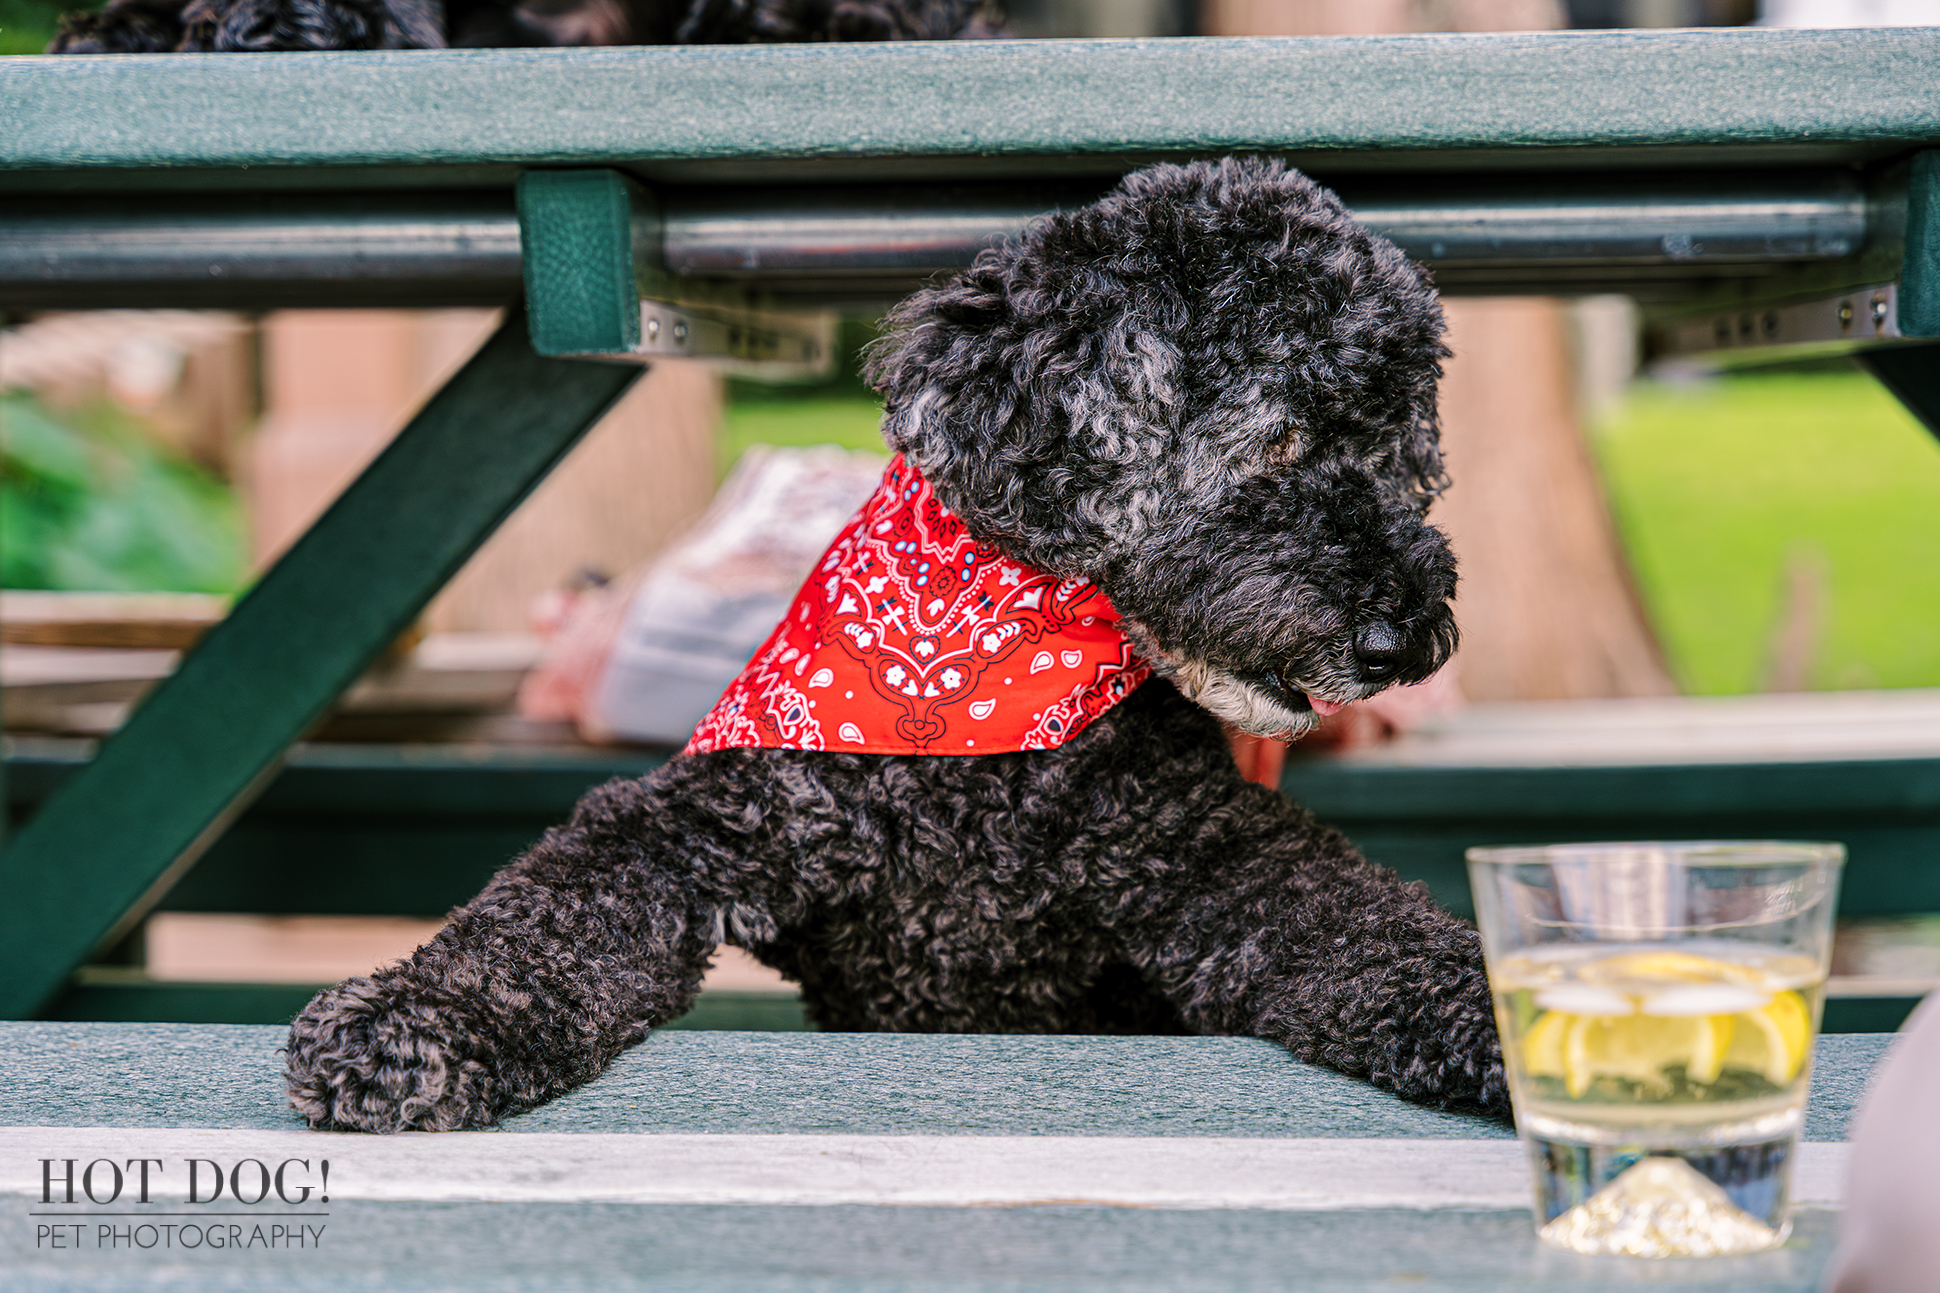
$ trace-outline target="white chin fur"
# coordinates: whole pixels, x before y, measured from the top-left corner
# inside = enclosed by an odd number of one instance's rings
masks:
[[[1295,739],[1313,729],[1320,720],[1312,710],[1292,710],[1266,692],[1226,672],[1202,662],[1188,660],[1174,662],[1166,672],[1181,693],[1216,716],[1251,734],[1285,740]]]

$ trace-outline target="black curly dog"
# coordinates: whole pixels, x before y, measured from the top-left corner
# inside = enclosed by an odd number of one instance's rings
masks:
[[[49,53],[245,52],[352,49],[766,43],[771,42],[932,40],[999,35],[1002,28],[982,15],[982,0],[111,0],[99,10],[66,16]]]
[[[918,293],[895,311],[870,371],[886,398],[885,433],[977,537],[1044,571],[1096,580],[1160,675],[1057,750],[972,756],[897,756],[740,749],[679,757],[647,778],[601,786],[407,961],[324,992],[293,1023],[287,1090],[315,1126],[384,1131],[487,1126],[588,1080],[649,1029],[687,1011],[716,945],[734,943],[801,983],[809,1014],[827,1030],[1224,1034],[1256,1036],[1414,1099],[1507,1108],[1499,1051],[1476,933],[1279,794],[1241,778],[1215,715],[1259,734],[1299,733],[1316,722],[1309,696],[1344,702],[1432,673],[1454,649],[1452,555],[1425,512],[1443,485],[1434,409],[1443,331],[1435,293],[1395,246],[1359,227],[1332,194],[1275,162],[1229,161],[1146,169],[1089,209],[1048,217],[944,287]]]

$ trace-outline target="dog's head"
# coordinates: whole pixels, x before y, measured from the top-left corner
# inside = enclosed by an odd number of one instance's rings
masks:
[[[1356,223],[1335,195],[1275,161],[1229,160],[1147,168],[1091,207],[1046,217],[945,286],[917,293],[897,308],[870,359],[870,377],[886,396],[884,432],[977,536],[1043,571],[1094,579],[1114,602],[1142,654],[1212,712],[1260,735],[1296,735],[1318,722],[1312,701],[1340,704],[1434,673],[1455,649],[1453,556],[1425,513],[1446,482],[1437,446],[1435,389],[1446,347],[1434,290],[1395,246]]]

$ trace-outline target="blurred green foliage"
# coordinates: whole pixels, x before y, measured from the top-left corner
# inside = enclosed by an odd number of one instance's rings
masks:
[[[830,373],[816,380],[772,384],[739,377],[728,381],[726,418],[718,440],[720,471],[723,477],[749,445],[809,446],[826,444],[886,454],[879,430],[881,401],[860,376],[862,350],[877,334],[873,322],[859,317],[842,320]]]
[[[55,34],[59,17],[64,13],[94,7],[83,0],[0,0],[0,55],[40,54]]]
[[[803,446],[830,444],[887,455],[879,430],[880,402],[872,397],[835,395],[777,399],[743,395],[730,402],[718,444],[723,475],[751,444]]]
[[[1850,371],[1746,374],[1689,386],[1645,382],[1633,386],[1622,410],[1593,436],[1640,590],[1681,687],[1696,694],[1742,693],[1766,686],[1796,567],[1819,589],[1814,628],[1815,648],[1805,682],[1815,689],[1940,686],[1940,443],[1869,375]]]
[[[127,416],[108,404],[55,415],[26,394],[0,394],[0,586],[22,589],[234,592],[245,577],[244,529],[240,507],[231,489],[194,465],[171,457],[149,440]]]

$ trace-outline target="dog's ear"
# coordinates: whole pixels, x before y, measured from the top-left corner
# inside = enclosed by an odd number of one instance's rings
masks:
[[[1274,160],[1233,159],[1147,168],[1089,207],[1045,217],[943,286],[917,293],[893,310],[865,371],[885,397],[884,438],[913,461],[975,534],[1054,574],[1096,574],[1124,544],[1178,524],[1187,492],[1206,505],[1242,480],[1306,456],[1348,455],[1364,463],[1399,456],[1426,493],[1440,482],[1433,407],[1442,356],[1442,320],[1432,286],[1393,244],[1362,227],[1332,193]]]

